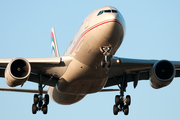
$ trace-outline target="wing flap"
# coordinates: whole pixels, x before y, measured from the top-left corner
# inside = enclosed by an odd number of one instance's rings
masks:
[[[113,77],[109,78],[108,79],[108,80],[105,86],[103,87],[107,87],[116,85],[121,83],[124,78],[124,76],[127,82],[131,82],[137,80],[148,80],[149,78],[149,71],[142,71],[140,72],[136,72],[129,74],[118,76]],[[139,73],[139,77],[138,75]]]
[[[43,84],[54,87],[59,79],[57,78],[51,77],[53,76],[43,75],[42,73],[41,78],[43,80]],[[34,74],[32,72],[28,80],[28,81],[32,82],[39,83],[39,75],[38,74]]]
[[[0,68],[0,77],[4,77],[5,68],[4,70],[4,68]]]

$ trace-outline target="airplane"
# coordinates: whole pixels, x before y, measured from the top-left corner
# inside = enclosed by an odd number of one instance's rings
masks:
[[[125,92],[129,82],[133,82],[134,88],[138,85],[138,81],[145,80],[150,80],[150,84],[153,88],[158,89],[169,85],[175,77],[180,77],[180,61],[156,60],[134,59],[118,57],[114,56],[124,39],[126,27],[124,18],[116,8],[109,6],[102,7],[95,10],[86,17],[70,44],[62,56],[59,55],[57,43],[53,27],[51,31],[51,41],[52,57],[44,58],[16,58],[0,59],[0,77],[5,77],[7,85],[11,87],[21,86],[28,81],[38,83],[38,90],[26,89],[0,88],[1,91],[7,91],[24,92],[35,93],[33,97],[34,101],[32,105],[32,113],[35,114],[39,111],[41,111],[45,114],[47,114],[49,102],[49,97],[56,103],[64,105],[69,105],[78,102],[83,99],[86,95],[99,92],[119,91],[119,95],[115,95],[115,102],[113,108],[114,115],[117,115],[120,111],[127,115],[129,114],[129,107],[131,103],[131,95],[124,96],[124,92]],[[106,89],[111,86],[118,86],[120,89]],[[46,85],[49,86],[47,90],[43,90]]]

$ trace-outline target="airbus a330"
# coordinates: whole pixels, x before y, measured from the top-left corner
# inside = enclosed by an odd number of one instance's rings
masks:
[[[59,55],[54,29],[52,27],[51,34],[52,41],[51,44],[53,57],[43,58],[22,58],[0,59],[0,77],[5,77],[7,85],[11,87],[21,86],[28,81],[37,83],[40,89],[36,90],[23,89],[5,88],[0,88],[0,90],[6,91],[27,92],[35,93],[34,96],[34,101],[32,105],[32,113],[35,114],[39,111],[43,111],[45,115],[47,112],[49,101],[49,97],[58,104],[69,105],[77,102],[84,98],[87,94],[103,91],[119,91],[119,95],[115,95],[115,102],[113,108],[114,115],[116,115],[122,111],[127,116],[129,112],[129,107],[131,103],[131,99],[130,95],[124,96],[128,82],[134,82],[134,86],[135,88],[140,80],[150,80],[151,86],[156,89],[164,87],[170,84],[174,77],[180,77],[180,61],[156,60],[151,60],[135,59],[123,58],[114,56],[123,41],[126,27],[124,19],[120,12],[114,7],[107,6],[95,10],[87,16],[72,40],[70,44],[62,56]],[[120,89],[106,89],[108,87],[117,85]],[[45,85],[49,86],[47,90],[43,90]]]

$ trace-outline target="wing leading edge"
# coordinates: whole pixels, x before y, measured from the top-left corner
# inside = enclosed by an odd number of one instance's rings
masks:
[[[109,73],[109,77],[107,82],[105,86],[106,87],[107,87],[119,84],[121,83],[123,79],[126,79],[127,82],[134,82],[134,87],[136,87],[139,80],[149,80],[150,76],[150,71],[152,67],[158,60],[153,60],[137,59],[121,58],[117,57],[113,57],[112,62],[112,66]],[[175,77],[180,77],[180,61],[169,61],[174,65],[176,73]]]
[[[56,70],[60,70],[61,72],[60,76],[64,72],[69,64],[72,60],[73,58],[69,56],[63,56],[61,57],[40,58],[27,58],[26,60],[30,63],[31,69],[30,77],[29,77],[28,81],[35,82],[35,83],[39,83],[39,76],[40,74],[43,80],[43,84],[51,86],[55,86],[55,85],[57,82],[59,77],[56,73]],[[12,59],[0,59],[0,77],[5,77],[5,70],[8,64],[15,59],[10,58]]]

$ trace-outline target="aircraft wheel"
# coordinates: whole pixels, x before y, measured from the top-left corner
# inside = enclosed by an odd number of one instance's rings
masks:
[[[48,105],[49,103],[49,96],[50,95],[46,94],[44,100],[45,104]]]
[[[117,105],[114,105],[113,107],[113,111],[114,115],[117,115],[119,111],[119,109]]]
[[[35,114],[36,114],[37,110],[37,108],[35,104],[33,104],[32,107],[32,113]]]
[[[47,114],[47,105],[45,103],[42,108],[43,114]]]
[[[38,95],[36,93],[34,96],[34,104],[37,105],[39,101]]]
[[[129,113],[129,107],[126,105],[125,105],[123,110],[124,114],[124,115],[128,115]]]
[[[119,105],[120,103],[120,97],[121,96],[117,95],[115,97],[115,105]]]
[[[126,105],[128,105],[128,107],[131,103],[131,99],[130,95],[127,95],[125,101]]]

